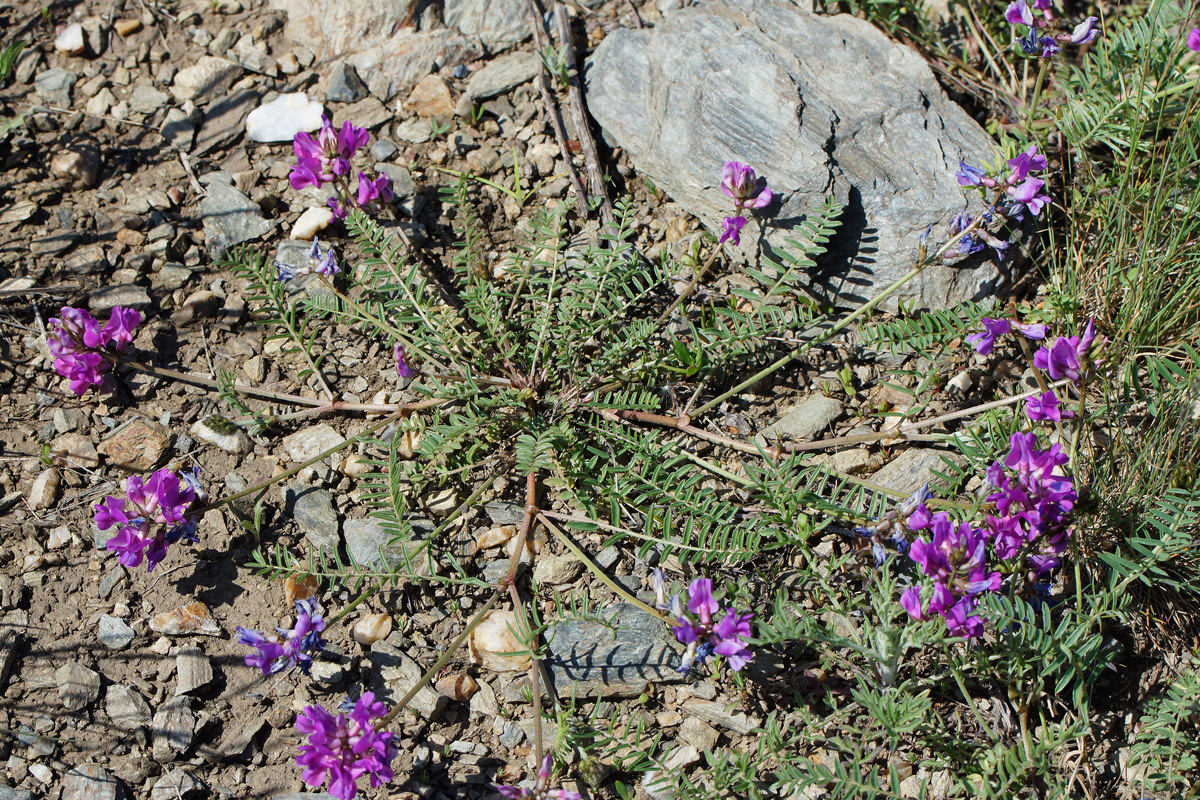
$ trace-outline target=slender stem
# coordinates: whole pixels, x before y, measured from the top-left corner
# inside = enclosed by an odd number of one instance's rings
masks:
[[[142,373],[219,390],[222,386],[218,381],[197,374],[184,372],[132,362],[123,362],[122,366]],[[330,401],[319,398],[310,398],[234,383],[232,388],[235,392],[249,397],[310,406],[325,406]]]
[[[1028,363],[1032,365],[1034,362],[1034,355],[1028,342],[1024,336],[1018,335],[1017,339]],[[1051,388],[1040,370],[1035,367],[1033,369],[1034,375],[1043,394],[1051,391]],[[1064,437],[1064,431],[1061,421],[1055,421],[1055,428],[1061,441]]]
[[[403,415],[406,411],[397,411],[353,437],[320,453],[304,462],[286,471],[201,507],[190,513],[200,515],[219,508],[244,497],[251,495],[297,474],[301,471],[354,444],[358,441],[382,429]]]
[[[496,588],[487,603],[475,614],[461,633],[410,689],[382,719],[379,728],[384,728],[388,726],[418,693],[444,666],[462,645],[470,634],[482,621],[484,617],[495,605],[503,593],[503,588]]]
[[[372,322],[382,328],[423,358],[428,361],[432,360],[429,355],[394,326],[385,320],[372,314],[339,289],[335,285],[328,277],[321,273],[315,273],[319,279],[332,293],[353,310],[362,320]]]
[[[1035,82],[1033,95],[1031,103],[1026,112],[1026,116],[1024,126],[1024,132],[1027,137],[1032,129],[1033,120],[1039,106],[1043,90],[1045,79],[1047,75],[1049,67],[1049,59],[1040,59],[1040,64],[1038,73]]]
[[[932,418],[905,423],[900,426],[901,430],[906,432],[928,427],[948,421],[970,416],[1017,403],[1043,391],[1042,389],[1033,389],[1021,394],[978,405]],[[1050,389],[1062,387],[1070,381],[1064,379],[1050,385]]]
[[[953,655],[947,658],[947,664],[960,691],[977,721],[984,730],[990,732],[994,741],[997,739],[995,733],[988,724],[982,715],[967,688],[960,672],[954,662]]]
[[[661,313],[654,323],[655,329],[668,320],[675,310],[691,296],[707,271],[720,253],[722,248],[719,242],[701,267],[695,273],[685,288],[666,310]]]
[[[561,529],[548,519],[545,512],[539,511],[537,515],[540,522],[558,538],[595,576],[616,593],[628,601],[664,621],[669,623],[670,619],[657,609],[641,601],[624,588],[607,576]]]
[[[532,628],[529,624],[519,592],[514,583],[508,583],[508,592],[518,619],[517,623],[521,630],[525,630],[531,632],[531,641],[525,645],[531,652],[529,673],[532,697],[534,721],[533,730],[535,764],[540,764],[544,753],[542,723],[540,673],[540,660],[536,656],[536,643]]]
[[[376,594],[380,588],[380,584],[376,584],[363,592],[348,605],[331,618],[326,621],[326,627],[331,628],[347,616],[366,600]]]
[[[537,510],[536,500],[537,478],[536,472],[529,472],[526,477],[526,496],[522,519],[516,539],[516,546],[511,556],[508,570],[504,583],[511,584],[516,580],[516,575]]]
[[[693,413],[697,416],[709,410],[753,385],[804,354],[817,345],[829,340],[846,328],[856,320],[868,314],[947,252],[951,246],[980,227],[984,215],[976,215],[972,222],[961,231],[953,236],[933,255],[921,261],[911,270],[876,296],[831,326],[822,333],[798,345],[796,349],[766,367],[722,394],[699,407]],[[996,190],[998,199],[1000,190]]]

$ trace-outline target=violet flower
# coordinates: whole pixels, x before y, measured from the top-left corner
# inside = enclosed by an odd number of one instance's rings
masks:
[[[1008,180],[1008,184],[1015,184],[1025,180],[1033,172],[1037,172],[1047,169],[1047,158],[1038,152],[1038,147],[1036,143],[1031,145],[1023,152],[1008,160],[1007,164],[1014,169]]]
[[[740,234],[747,221],[743,216],[736,216],[734,217],[725,217],[722,224],[722,232],[718,242],[722,244],[730,240],[735,246],[740,245]]]
[[[1018,185],[1009,187],[1005,190],[1007,195],[1017,204],[1021,204],[1027,207],[1035,216],[1039,216],[1042,208],[1050,202],[1051,198],[1040,191],[1045,184],[1043,180],[1030,177]]]
[[[1005,18],[1010,24],[1017,25],[1024,25],[1031,28],[1034,24],[1032,12],[1024,0],[1015,0],[1011,4],[1007,6],[1005,13]]]
[[[408,363],[407,358],[406,351],[403,345],[397,344],[394,349],[394,355],[396,363],[396,369],[401,379],[408,379],[414,377],[418,372]]]
[[[959,169],[955,174],[960,186],[983,186],[994,187],[996,184],[995,180],[989,177],[983,169],[970,165],[960,160],[959,165]]]
[[[1189,32],[1186,38],[1186,43],[1187,47],[1196,52],[1200,52],[1200,28],[1196,28]]]
[[[740,162],[730,161],[723,165],[720,186],[722,192],[732,199],[739,212],[744,208],[761,209],[769,205],[774,196],[772,190],[768,188],[766,180],[757,176],[754,169]]]
[[[299,191],[311,186],[318,188],[336,178],[347,174],[350,170],[350,160],[356,151],[366,146],[369,140],[369,132],[364,128],[353,125],[349,120],[345,121],[340,131],[335,131],[329,117],[322,117],[322,125],[317,137],[303,131],[296,134],[292,143],[297,162],[289,177],[292,188]]]
[[[318,635],[325,630],[326,624],[316,599],[295,601],[297,620],[291,630],[277,629],[278,633],[283,637],[282,641],[268,638],[258,631],[238,626],[236,630],[238,643],[254,647],[257,652],[245,656],[245,665],[260,669],[264,677],[296,666],[307,675],[312,659],[311,653],[320,651],[327,643]]]
[[[1084,369],[1095,340],[1094,319],[1090,318],[1081,336],[1059,337],[1052,345],[1044,346],[1034,354],[1034,366],[1047,372],[1053,380],[1067,378],[1078,385],[1084,373]]]
[[[149,572],[165,558],[169,545],[179,542],[190,543],[196,541],[197,524],[190,512],[195,503],[206,499],[195,477],[184,477],[165,468],[157,471],[145,482],[138,476],[127,477],[124,497],[109,496],[94,507],[94,521],[99,531],[117,527],[116,533],[106,541],[106,549],[117,553],[119,563],[127,567],[136,567],[146,560]]]
[[[1062,408],[1059,400],[1053,391],[1048,391],[1039,396],[1035,395],[1027,398],[1025,408],[1027,417],[1032,421],[1050,421],[1059,422],[1065,418],[1070,418],[1074,416],[1074,412],[1068,409]]]
[[[288,281],[298,276],[307,275],[315,272],[329,278],[339,273],[340,269],[336,261],[332,248],[321,249],[318,238],[314,237],[312,244],[306,253],[309,263],[299,266],[292,265],[281,261],[275,261],[274,265],[277,271],[277,278],[281,281]]]
[[[112,309],[108,323],[101,329],[97,320],[83,308],[63,307],[60,312],[61,317],[50,318],[46,337],[47,347],[54,360],[55,371],[68,380],[71,391],[78,396],[84,394],[90,387],[102,384],[104,374],[110,370],[114,360],[109,351],[120,353],[132,342],[134,330],[143,319],[137,310],[117,306]]]
[[[713,620],[723,612],[712,593],[711,579],[697,578],[689,584],[686,612],[678,595],[672,598],[670,609],[676,623],[672,629],[678,641],[689,646],[677,671],[687,675],[696,663],[701,663],[714,653],[726,657],[732,671],[737,672],[744,668],[752,658],[752,652],[743,641],[750,639],[753,613],[738,615],[734,610],[727,610],[720,622],[714,624]]]
[[[359,207],[365,207],[377,201],[384,203],[390,203],[394,197],[391,187],[391,178],[385,174],[380,175],[372,181],[364,172],[358,172],[358,179],[357,203]]]
[[[1094,16],[1090,16],[1075,26],[1071,34],[1062,34],[1057,37],[1059,41],[1070,42],[1071,44],[1080,45],[1091,43],[1100,35],[1100,31],[1097,27],[1098,18]]]
[[[311,787],[320,787],[328,781],[328,793],[339,800],[351,800],[357,792],[357,779],[365,774],[374,788],[392,780],[394,775],[390,765],[397,753],[391,732],[375,730],[371,720],[384,716],[386,709],[382,703],[376,701],[373,693],[367,692],[362,695],[348,714],[332,715],[320,706],[309,705],[297,716],[296,727],[299,732],[308,736],[308,742],[298,748],[297,764],[304,768],[301,779]]]
[[[966,340],[979,354],[986,355],[990,354],[998,337],[1009,333],[1011,329],[1011,322],[1006,319],[998,319],[982,318],[981,322],[984,328],[982,332],[968,336]]]
[[[1077,500],[1073,477],[1058,472],[1066,465],[1068,457],[1056,443],[1047,451],[1038,450],[1035,434],[1017,432],[1010,438],[1011,449],[1003,464],[995,463],[987,470],[988,481],[998,490],[986,498],[996,506],[997,514],[985,518],[994,551],[998,558],[1008,560],[1024,554],[1025,562],[1021,567],[1039,576],[1057,565],[1070,537],[1069,518]],[[1014,473],[1011,478],[1006,469]]]
[[[532,788],[504,785],[494,785],[495,790],[508,800],[582,800],[582,795],[575,791],[562,789],[551,790],[547,787],[552,776],[553,760],[553,753],[547,753],[540,766],[535,784]]]
[[[919,587],[912,587],[901,596],[901,605],[915,619],[923,619],[932,614],[942,615],[950,632],[968,638],[980,635],[983,629],[982,620],[974,613],[977,594],[999,591],[1001,583],[1000,573],[989,569],[986,558],[987,539],[982,532],[973,528],[966,522],[955,524],[944,511],[931,515],[922,507],[922,519],[914,522],[922,524],[927,516],[931,541],[916,540],[909,549],[908,557],[920,566],[924,575],[933,579],[933,590],[927,605],[921,606]]]

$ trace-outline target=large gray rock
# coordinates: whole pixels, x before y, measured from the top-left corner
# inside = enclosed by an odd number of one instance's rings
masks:
[[[478,40],[451,30],[416,31],[413,27],[417,1],[381,2],[377,0],[340,0],[336,2],[299,4],[289,0],[271,0],[271,7],[287,11],[288,19],[285,35],[294,42],[301,43],[314,52],[318,65],[343,59],[355,68],[373,95],[385,102],[403,90],[409,89],[436,68],[442,69],[478,59],[484,54]]]
[[[200,201],[199,209],[205,231],[207,248],[212,259],[222,258],[231,246],[256,238],[269,232],[275,227],[275,223],[264,219],[259,205],[230,185],[214,182],[208,186],[206,196]]]
[[[555,625],[549,640],[549,655],[545,662],[560,695],[574,694],[580,697],[634,697],[640,695],[649,683],[678,682],[682,677],[676,670],[680,662],[682,649],[661,620],[631,603],[618,603],[602,612],[602,616],[610,621],[612,627],[594,620],[570,620]]]
[[[611,144],[627,149],[635,166],[714,232],[733,209],[718,187],[723,162],[734,159],[751,165],[783,196],[762,212],[768,226],[764,250],[782,246],[796,223],[830,193],[845,205],[841,228],[828,255],[810,277],[815,293],[845,305],[874,296],[912,268],[920,234],[934,222],[933,242],[947,237],[946,224],[966,203],[954,176],[960,158],[978,164],[995,161],[992,139],[963,110],[947,99],[920,54],[890,40],[870,24],[848,15],[817,16],[783,0],[728,0],[678,10],[656,28],[614,30],[598,47],[586,76],[589,107]],[[940,306],[994,292],[1001,274],[992,262],[971,261],[965,266],[932,266],[893,297],[925,307]],[[750,222],[742,236],[742,250],[749,258],[758,248],[758,223]]]
[[[468,36],[477,36],[487,45],[493,48],[510,46],[521,42],[530,37],[532,29],[528,7],[526,0],[446,0],[443,18],[445,24]]]

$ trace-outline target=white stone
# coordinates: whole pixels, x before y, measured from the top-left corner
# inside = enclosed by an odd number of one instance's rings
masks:
[[[62,30],[55,38],[54,46],[57,51],[71,55],[81,55],[85,49],[84,29],[80,23],[73,23]]]
[[[514,631],[518,629],[518,623],[512,610],[491,610],[472,633],[468,643],[472,661],[487,669],[498,672],[519,671],[529,668],[528,647],[521,642]]]
[[[333,211],[327,207],[313,207],[305,210],[297,220],[290,234],[291,239],[296,240],[311,241],[318,233],[329,226],[333,218]]]
[[[321,103],[309,100],[304,92],[296,92],[282,95],[250,112],[246,119],[247,139],[257,142],[291,142],[297,132],[317,130],[321,125],[323,107]]]
[[[29,493],[28,500],[33,510],[42,510],[50,508],[56,502],[61,481],[59,470],[51,467],[40,474],[34,482]]]

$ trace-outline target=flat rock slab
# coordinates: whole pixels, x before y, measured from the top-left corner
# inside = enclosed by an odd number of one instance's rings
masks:
[[[948,475],[952,473],[943,456],[954,462],[965,464],[965,460],[959,455],[931,449],[912,448],[902,452],[886,465],[871,476],[872,482],[890,489],[911,493],[920,488],[925,482],[944,483],[934,472]]]
[[[264,219],[259,205],[232,186],[216,182],[208,186],[206,196],[198,203],[205,233],[207,248],[212,259],[220,259],[234,245],[263,236],[275,228],[275,223]]]
[[[668,627],[655,616],[630,603],[618,603],[601,612],[601,618],[610,619],[612,627],[593,620],[569,620],[553,627],[549,642],[549,656],[545,662],[559,694],[565,696],[573,692],[579,697],[632,697],[640,695],[648,684],[676,682],[683,678],[676,670],[683,650],[671,635]]]
[[[89,764],[75,766],[63,776],[62,789],[62,800],[116,800],[121,793],[120,783],[114,776],[100,766]]]
[[[707,2],[674,12],[657,28],[614,30],[598,47],[586,76],[589,107],[609,142],[627,150],[635,166],[715,233],[733,205],[718,187],[723,162],[735,160],[750,164],[782,195],[755,218],[766,222],[764,251],[784,247],[795,226],[831,193],[844,207],[841,228],[818,268],[810,272],[811,291],[829,301],[853,305],[876,295],[913,268],[920,234],[933,223],[932,243],[948,238],[947,223],[967,202],[954,176],[959,160],[988,165],[996,159],[992,138],[944,94],[920,54],[892,41],[870,24],[849,15],[815,15],[783,0],[729,0],[721,3]],[[933,265],[889,299],[934,308],[995,293],[1002,277],[994,262],[976,259],[953,266]],[[741,250],[751,259],[759,248],[758,221],[751,221],[743,233]]]

